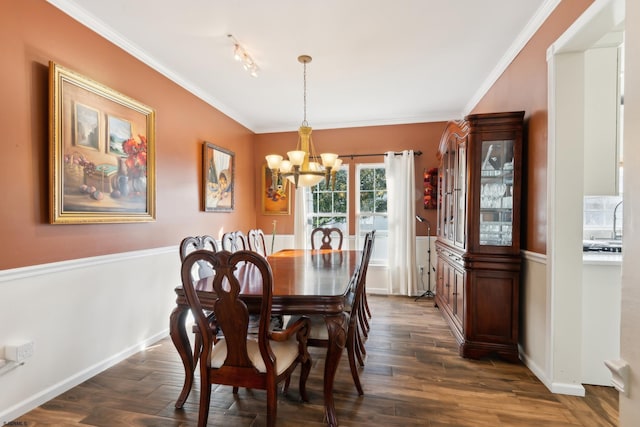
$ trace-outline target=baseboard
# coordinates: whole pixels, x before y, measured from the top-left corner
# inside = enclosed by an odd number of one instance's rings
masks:
[[[553,382],[547,376],[544,370],[540,368],[537,364],[524,353],[521,346],[519,347],[520,358],[527,367],[552,393],[584,397],[585,395],[585,388],[580,384],[573,384]]]
[[[580,384],[558,383],[552,383],[550,390],[553,393],[573,396],[584,397],[586,393],[585,388]]]
[[[525,365],[551,392],[551,387],[552,383],[546,375],[545,371],[541,368],[530,358],[524,352],[522,346],[519,345],[520,358]]]
[[[4,425],[9,423],[17,418],[89,379],[155,343],[163,339],[169,335],[169,330],[165,329],[157,334],[126,349],[60,382],[1,412],[0,413],[0,425]]]

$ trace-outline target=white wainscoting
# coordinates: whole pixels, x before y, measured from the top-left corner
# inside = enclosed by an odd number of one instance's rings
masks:
[[[421,294],[428,289],[429,281],[431,285],[431,290],[435,293],[437,257],[434,244],[435,245],[436,238],[432,236],[430,239],[426,236],[416,236],[416,265],[418,282],[417,285],[418,290]],[[428,266],[429,260],[428,245],[430,245],[431,253],[431,265]],[[420,267],[423,266],[423,272],[420,274]],[[432,269],[429,274],[428,268]]]
[[[585,390],[581,384],[563,381],[558,381],[557,375],[554,375],[554,360],[559,356],[554,354],[552,324],[553,320],[552,311],[551,291],[548,279],[546,255],[522,250],[523,258],[523,268],[521,290],[521,303],[520,348],[520,356],[524,363],[549,390],[554,393],[580,396],[584,396]],[[555,319],[555,321],[562,321],[562,319]],[[573,363],[581,363],[577,361]]]
[[[180,283],[178,250],[176,246],[95,257],[0,271],[0,365],[3,364],[4,346],[19,342],[34,341],[34,356],[23,365],[0,376],[0,424],[7,423],[119,362],[168,335],[168,319],[175,302],[174,288]],[[371,293],[388,294],[386,266],[372,264],[368,273],[367,291]],[[427,264],[427,237],[417,237],[417,266]],[[293,235],[276,235],[273,245],[273,251],[293,247]],[[351,236],[345,240],[345,247],[354,248],[355,239]],[[421,292],[426,289],[426,270],[423,281],[418,285]],[[272,236],[266,235],[266,242],[270,253]],[[432,265],[436,266],[435,251],[432,251]],[[433,290],[436,275],[432,272],[431,277]]]
[[[178,247],[169,247],[0,271],[0,356],[4,356],[4,347],[10,343],[34,341],[34,355],[24,364],[0,377],[0,425],[3,425],[168,335],[169,315],[175,303],[174,287],[180,283]]]

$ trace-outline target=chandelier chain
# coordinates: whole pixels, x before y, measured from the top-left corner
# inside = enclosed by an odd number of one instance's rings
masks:
[[[304,112],[303,121],[303,125],[308,127],[307,116],[307,61],[303,62],[303,107],[304,105],[303,114]]]

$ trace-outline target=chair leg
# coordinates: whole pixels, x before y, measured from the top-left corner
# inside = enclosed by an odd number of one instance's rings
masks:
[[[267,427],[276,427],[277,411],[277,385],[269,379],[269,383],[267,386]]]
[[[233,394],[236,395],[238,394],[239,387],[238,386],[234,386],[233,389]]]
[[[349,362],[351,372],[354,383],[359,395],[364,395],[361,383],[359,378],[358,369],[356,365],[355,357],[356,347],[351,335],[347,340],[346,346]]]
[[[310,357],[307,357],[307,359],[301,363],[301,371],[299,383],[299,389],[302,401],[309,402],[308,395],[306,389],[306,382],[309,376],[311,368],[312,363]],[[287,377],[287,384],[289,380]]]
[[[194,343],[193,355],[194,361],[194,367],[195,367],[199,360],[200,355],[202,351],[202,338],[199,332],[195,332]]]
[[[290,384],[290,376],[288,376],[285,380],[283,384],[283,391],[282,389],[283,394],[286,394],[288,391]]]
[[[198,427],[205,427],[207,426],[209,410],[210,401],[211,393],[211,384],[207,382],[205,385],[205,381],[201,381],[201,389],[199,410],[198,421]]]

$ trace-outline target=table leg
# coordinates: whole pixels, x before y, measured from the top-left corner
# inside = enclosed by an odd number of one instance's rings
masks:
[[[185,327],[185,320],[188,313],[188,307],[178,306],[172,312],[170,316],[170,336],[181,358],[184,367],[185,377],[183,388],[175,404],[175,408],[182,408],[190,392],[193,383],[195,364],[193,359],[191,347]]]
[[[347,317],[345,313],[333,316],[325,316],[325,322],[327,326],[329,337],[325,366],[324,379],[324,391],[325,415],[328,425],[332,427],[338,426],[338,421],[335,413],[335,409],[333,397],[333,387],[335,375],[346,341],[347,327]]]

